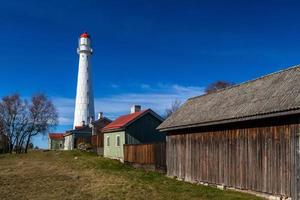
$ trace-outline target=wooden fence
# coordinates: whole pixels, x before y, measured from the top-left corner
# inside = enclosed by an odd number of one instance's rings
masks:
[[[154,143],[150,144],[142,144],[124,145],[124,161],[130,163],[135,164],[146,165],[150,165],[155,167],[155,169],[159,169],[164,170],[166,169],[166,143]]]

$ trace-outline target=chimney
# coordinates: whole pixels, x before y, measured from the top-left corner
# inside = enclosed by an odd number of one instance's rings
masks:
[[[139,105],[133,105],[131,108],[131,114],[138,112],[142,111],[141,110],[141,106]]]
[[[90,124],[94,121],[93,117],[89,117],[89,122]]]
[[[82,121],[82,124],[81,124],[83,128],[85,125],[85,121]]]
[[[94,120],[93,117],[89,117],[89,127],[92,128]]]
[[[98,115],[98,120],[101,119],[103,119],[104,118],[103,113],[104,112],[99,112]]]

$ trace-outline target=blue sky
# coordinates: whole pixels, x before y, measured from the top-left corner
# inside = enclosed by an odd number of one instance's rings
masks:
[[[1,73],[0,84],[0,96],[18,92],[25,97],[38,92],[44,92],[54,101],[60,112],[60,125],[57,131],[71,128],[73,115],[78,63],[78,58],[76,53],[77,39],[81,32],[87,31],[91,34],[94,52],[92,60],[93,66],[96,112],[103,111],[107,117],[114,118],[129,111],[130,105],[134,103],[149,107],[162,114],[167,106],[175,99],[183,101],[187,98],[201,94],[205,86],[217,80],[226,80],[238,83],[300,63],[299,16],[300,3],[296,1],[244,1],[185,0],[179,1],[156,0],[88,1],[16,1],[1,1],[0,26],[1,47],[0,52]],[[39,146],[46,147],[46,140],[40,138],[35,141]]]

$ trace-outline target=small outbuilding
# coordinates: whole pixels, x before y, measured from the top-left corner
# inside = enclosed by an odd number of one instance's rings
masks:
[[[75,129],[67,131],[64,135],[65,142],[64,145],[64,149],[67,150],[72,150],[77,149],[82,143],[85,147],[89,148],[93,148],[94,152],[98,151],[102,153],[100,154],[103,155],[103,135],[101,131],[103,127],[107,125],[112,121],[106,117],[103,116],[103,113],[99,113],[98,119],[96,121],[92,121],[88,124],[82,123],[82,126],[76,126]]]
[[[296,66],[266,76],[211,93],[189,99],[182,107],[162,123],[158,129],[167,134],[166,156],[167,172],[168,176],[175,177],[186,181],[219,185],[244,190],[248,190],[296,199],[300,199],[300,70],[300,66]]]
[[[67,131],[66,132],[64,135],[65,140],[64,147],[65,150],[72,150],[77,149],[79,144],[90,144],[91,142],[92,130],[92,126],[83,124],[82,126],[75,127],[75,129]]]
[[[48,138],[48,148],[51,150],[63,150],[64,148],[64,134],[62,133],[49,133]]]
[[[121,116],[102,129],[102,131],[104,134],[104,156],[110,158],[119,160],[124,161],[124,144],[140,144],[158,142],[165,141],[165,135],[157,130],[156,128],[161,124],[163,120],[160,116],[150,109],[144,110],[142,111],[140,106],[136,105],[132,107],[130,114]]]

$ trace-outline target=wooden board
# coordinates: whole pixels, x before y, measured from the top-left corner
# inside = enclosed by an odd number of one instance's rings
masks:
[[[167,170],[168,176],[174,176],[188,181],[205,182],[215,184],[223,185],[240,189],[249,190],[278,195],[298,197],[300,200],[300,141],[295,139],[295,134],[300,132],[300,127],[299,123],[291,123],[283,124],[286,122],[281,120],[279,124],[254,126],[255,124],[243,127],[236,126],[217,128],[209,130],[198,130],[194,132],[190,130],[168,134],[166,151],[167,157]]]
[[[164,169],[166,168],[166,143],[152,143],[150,144],[142,144],[124,145],[124,161],[126,162],[144,165],[153,165],[157,168]]]

